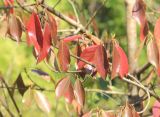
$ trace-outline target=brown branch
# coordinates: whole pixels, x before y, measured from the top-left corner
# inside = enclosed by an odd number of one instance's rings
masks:
[[[137,76],[144,72],[146,70],[152,65],[148,62],[149,63],[147,63],[143,66],[137,70],[136,69],[136,74]]]

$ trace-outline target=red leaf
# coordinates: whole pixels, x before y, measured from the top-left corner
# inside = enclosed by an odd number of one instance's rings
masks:
[[[83,107],[85,100],[85,92],[81,82],[79,79],[77,79],[74,86],[74,92],[76,99],[76,100],[81,107]]]
[[[51,29],[49,25],[50,24],[46,22],[45,24],[44,33],[43,42],[43,46],[39,55],[38,58],[37,62],[39,63],[41,61],[45,58],[46,58],[50,50],[51,44]]]
[[[49,13],[48,14],[48,21],[50,28],[51,32],[51,36],[54,42],[55,45],[57,42],[57,26],[55,18]]]
[[[51,107],[49,103],[47,97],[46,99],[45,95],[38,91],[35,91],[34,96],[36,103],[41,110],[48,113],[51,111]]]
[[[14,0],[3,0],[4,2],[4,4],[6,7],[13,6],[14,2]],[[9,12],[13,14],[14,13],[14,9],[12,8],[11,7],[9,11],[11,11]]]
[[[43,46],[43,36],[41,28],[41,26],[39,18],[37,14],[33,12],[32,15],[31,15],[27,25],[27,33],[28,33],[27,35],[28,39],[27,37],[28,41],[26,42],[30,42],[27,44],[31,45],[30,44],[34,45],[34,47],[38,56],[39,52],[40,54],[41,49]]]
[[[21,40],[22,32],[21,22],[20,21],[15,15],[11,15],[11,17],[9,19],[9,34],[18,42],[22,41]]]
[[[152,108],[153,117],[160,117],[160,103],[157,99],[154,103],[153,107]]]
[[[160,41],[160,17],[156,22],[154,30],[154,34],[156,41]]]
[[[102,45],[101,45],[97,46],[97,47],[94,57],[94,63],[98,72],[101,76],[104,80],[105,79],[107,75],[107,73],[109,66],[107,58],[107,55],[105,49]]]
[[[65,78],[63,78],[57,83],[55,91],[56,97],[58,98],[64,95],[65,95],[65,94],[68,89],[68,88],[71,84],[71,82],[69,78],[67,77]]]
[[[65,44],[67,43],[65,43],[62,41],[61,40],[59,47],[58,55],[58,59],[60,64],[61,70],[66,71],[68,70],[70,62],[70,55],[68,46]]]
[[[89,47],[88,47],[82,51],[81,55],[79,56],[89,62],[93,62],[96,49],[97,49],[98,45],[94,45]],[[78,69],[82,69],[86,63],[82,61],[79,61],[78,64]]]
[[[79,40],[77,39],[82,39],[81,35],[79,34],[80,35],[75,35],[67,37],[63,39],[64,42],[77,41]]]
[[[72,103],[72,102],[74,99],[74,94],[72,84],[70,82],[70,84],[66,91],[64,95],[66,102],[71,103]]]
[[[122,48],[116,43],[112,46],[114,46],[113,49],[113,53],[112,68],[112,80],[117,74],[118,72],[120,76],[122,79],[128,72],[128,67],[129,69],[128,65],[128,61],[127,57],[124,52]]]
[[[133,7],[132,14],[133,16],[139,24],[140,26],[140,40],[143,41],[147,35],[148,33],[148,29],[149,31],[148,27],[148,23],[146,19],[145,13],[146,9],[146,6],[143,0],[136,0],[136,1]]]

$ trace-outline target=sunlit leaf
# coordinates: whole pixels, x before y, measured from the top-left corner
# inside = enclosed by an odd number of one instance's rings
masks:
[[[58,55],[58,59],[60,64],[61,70],[66,71],[68,70],[70,62],[70,54],[69,49],[65,42],[61,41],[59,47]]]
[[[11,15],[9,19],[9,30],[8,31],[10,32],[8,32],[11,36],[12,37],[18,42],[20,42],[21,41],[22,31],[21,23],[19,19],[14,15]]]
[[[72,85],[71,82],[67,89],[64,95],[66,102],[71,103],[72,103],[72,102],[74,98],[74,94]]]
[[[88,47],[82,51],[81,55],[79,56],[82,58],[86,60],[87,61],[92,63],[94,61],[94,57],[96,50],[98,46],[99,45],[95,45]],[[78,69],[82,69],[86,63],[82,61],[79,61],[78,64]]]
[[[40,20],[37,14],[33,12],[32,15],[31,15],[26,28],[27,28],[27,39],[28,41],[26,42],[30,42],[27,44],[32,45],[34,45],[34,47],[37,55],[38,54],[39,54],[41,50],[41,49],[43,46],[43,36],[41,27]]]
[[[127,56],[126,55],[122,48],[116,43],[113,45],[113,53],[112,68],[112,80],[118,73],[121,78],[122,78],[126,75],[127,75],[129,67],[128,62]]]
[[[51,111],[51,107],[49,103],[47,97],[46,99],[45,95],[38,91],[35,91],[34,94],[34,96],[36,103],[41,110],[47,113],[49,113]]]
[[[77,79],[74,86],[74,92],[76,99],[76,100],[80,105],[82,108],[85,102],[85,92],[82,84],[80,80],[77,78]]]
[[[68,88],[71,84],[71,82],[69,78],[67,77],[63,78],[57,83],[55,90],[56,97],[58,98],[65,95],[65,94],[68,89]]]

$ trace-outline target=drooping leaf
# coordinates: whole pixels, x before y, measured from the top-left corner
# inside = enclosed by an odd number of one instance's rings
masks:
[[[122,48],[116,43],[113,45],[113,53],[112,68],[112,80],[118,73],[121,78],[122,78],[126,75],[127,75],[129,67],[128,62],[127,56],[126,55]]]
[[[43,36],[41,27],[40,20],[37,14],[33,12],[31,16],[30,17],[30,18],[26,27],[27,29],[27,39],[28,41],[26,42],[30,42],[27,44],[31,45],[34,45],[35,50],[37,55],[40,53],[41,49],[43,46]]]
[[[160,70],[159,59],[159,55],[157,46],[155,40],[151,39],[148,43],[147,48],[147,54],[149,62],[157,69],[157,72],[160,76]]]
[[[26,87],[23,81],[21,74],[20,73],[16,81],[15,82],[17,85],[18,90],[21,95],[23,96],[28,87]]]
[[[82,84],[80,80],[77,78],[77,79],[74,86],[74,92],[76,100],[81,107],[83,107],[83,106],[85,102],[85,92]]]
[[[72,103],[72,102],[74,99],[74,94],[72,84],[70,83],[64,95],[66,102],[71,103]]]
[[[143,0],[136,0],[136,1],[133,7],[132,12],[133,17],[134,17],[140,26],[140,40],[143,41],[146,37],[148,33],[149,27],[148,29],[148,24],[145,13],[146,9],[146,6]]]
[[[49,103],[47,97],[46,99],[45,95],[38,91],[35,91],[34,94],[34,96],[36,103],[41,110],[47,113],[49,113],[51,111],[51,107]]]
[[[61,69],[61,70],[66,71],[68,70],[70,62],[70,54],[69,49],[65,42],[61,41],[59,46],[58,57],[59,62]]]
[[[99,45],[96,50],[94,57],[94,63],[96,68],[98,72],[101,76],[104,80],[106,78],[109,67],[109,64],[107,59],[107,55],[105,49],[102,45]]]
[[[21,23],[19,19],[14,15],[11,15],[9,19],[9,30],[8,31],[10,32],[8,32],[11,36],[12,37],[18,42],[20,42],[21,41],[22,31]]]
[[[79,57],[80,57],[80,56],[82,52],[82,50],[79,43],[76,45],[75,55]],[[78,62],[81,60],[77,59],[77,65],[78,63]]]
[[[68,88],[71,84],[71,82],[69,78],[67,77],[63,78],[57,83],[55,90],[56,97],[58,98],[64,95],[65,95],[65,94],[68,89]]]
[[[56,45],[57,41],[57,24],[55,18],[48,12],[47,11],[49,24],[51,31],[51,36],[53,40],[55,45]]]
[[[51,78],[48,73],[45,72],[39,69],[32,69],[31,71],[37,74],[43,78],[44,80],[49,81],[51,80]]]
[[[82,39],[82,37],[79,33],[79,35],[75,35],[64,38],[63,41],[65,42],[78,41],[78,39]]]
[[[51,44],[51,29],[48,22],[46,22],[45,25],[43,39],[43,45],[40,53],[38,57],[37,63],[38,61],[38,63],[48,56],[48,54],[50,50]]]
[[[32,92],[31,88],[28,88],[26,92],[24,94],[22,99],[22,103],[23,103],[28,107],[30,107],[32,105],[33,97],[33,90]]]
[[[160,103],[157,99],[154,103],[154,104],[152,108],[153,117],[159,117],[160,115]]]
[[[98,46],[99,45],[95,45],[88,47],[82,51],[81,55],[79,56],[82,58],[86,60],[87,61],[92,63],[94,61],[94,57],[96,50]],[[82,61],[79,61],[78,64],[78,69],[82,69],[86,63]]]

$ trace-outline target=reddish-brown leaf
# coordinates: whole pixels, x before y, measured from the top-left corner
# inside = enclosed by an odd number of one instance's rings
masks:
[[[147,54],[149,62],[157,69],[157,72],[160,76],[160,70],[159,59],[159,55],[157,46],[155,40],[151,39],[148,43],[147,48]]]
[[[92,63],[93,62],[95,53],[98,46],[99,45],[94,45],[89,47],[88,47],[82,51],[82,52],[80,56],[82,58],[86,60],[87,61]],[[82,69],[86,63],[82,61],[79,61],[78,64],[78,69]]]
[[[156,22],[154,29],[154,34],[156,41],[160,41],[160,17]]]
[[[27,38],[28,36],[27,40],[29,40],[26,42],[30,42],[27,44],[32,45],[30,44],[34,45],[35,50],[37,55],[40,53],[41,49],[43,46],[43,36],[41,27],[40,20],[37,14],[33,12],[32,15],[31,15],[26,28],[27,28]]]
[[[80,57],[80,56],[82,52],[82,50],[80,45],[79,42],[76,46],[75,55],[79,57]],[[77,59],[77,65],[78,63],[78,62],[81,60]]]
[[[20,42],[21,41],[22,31],[21,23],[19,19],[14,15],[12,14],[9,19],[9,30],[8,31],[11,36],[18,42]]]
[[[65,42],[78,41],[78,39],[82,39],[81,35],[79,34],[80,35],[75,35],[64,38],[63,41]]]
[[[148,23],[146,19],[145,10],[146,12],[146,6],[143,0],[136,0],[136,1],[133,7],[132,14],[133,16],[139,24],[140,26],[140,40],[143,41],[146,37],[148,33],[149,28],[148,27]]]
[[[106,78],[109,66],[108,60],[107,59],[107,55],[105,49],[102,45],[99,45],[96,50],[94,57],[94,61],[93,61],[98,72],[101,76],[104,80]]]
[[[65,94],[68,89],[68,88],[71,84],[71,82],[69,78],[68,77],[64,77],[66,78],[63,78],[57,83],[55,91],[56,97],[58,98],[65,95]]]
[[[51,29],[49,25],[50,24],[46,22],[45,25],[43,39],[43,45],[38,57],[37,62],[39,63],[40,62],[47,57],[50,50],[51,44]]]
[[[128,62],[127,56],[126,55],[122,48],[116,43],[113,45],[113,53],[112,68],[112,80],[117,74],[117,72],[122,79],[128,72],[129,67]]]
[[[74,94],[72,84],[70,83],[64,95],[66,102],[71,103],[72,103],[72,102],[74,99]]]
[[[54,42],[55,45],[57,42],[57,26],[55,18],[49,13],[48,14],[48,19],[51,32],[51,36]]]
[[[61,69],[61,70],[66,71],[68,70],[70,62],[70,54],[69,49],[65,42],[61,41],[59,46],[58,57],[59,62]]]
[[[82,83],[81,82],[77,77],[77,79],[74,86],[74,92],[76,100],[81,107],[83,107],[85,100],[85,93]]]
[[[51,111],[51,107],[48,101],[48,100],[45,95],[38,91],[35,91],[34,94],[34,96],[36,103],[41,110],[47,113],[49,113]]]
[[[6,7],[13,6],[14,2],[14,0],[3,0],[4,2],[4,4]],[[12,8],[10,8],[9,12],[13,14],[14,13],[14,9]]]
[[[153,117],[160,117],[160,103],[157,99],[154,103],[153,107],[152,108]]]

